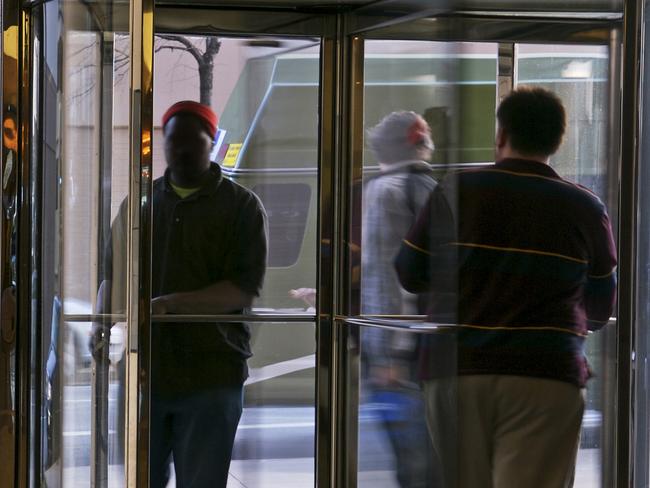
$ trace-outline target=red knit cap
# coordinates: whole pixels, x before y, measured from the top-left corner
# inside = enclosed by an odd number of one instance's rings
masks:
[[[167,110],[163,116],[162,121],[163,129],[173,116],[179,113],[186,113],[191,114],[199,118],[204,124],[209,131],[210,135],[214,138],[217,130],[218,118],[216,114],[209,106],[194,101],[186,100],[175,103]]]

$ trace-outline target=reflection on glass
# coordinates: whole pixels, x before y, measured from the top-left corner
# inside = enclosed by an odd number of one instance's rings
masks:
[[[227,484],[228,488],[237,488],[243,485],[249,488],[301,487],[314,486],[315,413],[314,408],[315,376],[315,328],[313,323],[294,323],[290,324],[268,323],[251,325],[251,343],[253,356],[249,361],[250,377],[245,381],[243,409],[234,443]],[[274,348],[267,347],[268,342],[279,336],[289,335],[296,339],[294,343],[277,344]],[[178,476],[172,469],[167,487],[174,487]]]
[[[0,447],[7,455],[7,461],[0,469],[0,482],[12,482],[15,476],[14,463],[15,456],[16,408],[16,377],[17,363],[16,349],[17,327],[16,316],[17,312],[16,291],[16,245],[17,239],[16,216],[17,194],[17,173],[16,162],[17,124],[15,106],[5,107],[3,127],[2,173],[3,177],[2,212],[2,267],[4,271],[0,288],[0,305],[2,312],[0,319],[0,338],[3,343],[0,354]],[[5,61],[5,69],[18,61],[8,57]]]
[[[309,212],[312,187],[305,183],[261,183],[253,187],[253,191],[260,199],[267,213],[269,232],[269,248],[268,267],[289,267],[295,265],[299,258],[306,229]]]
[[[638,276],[636,293],[638,297],[645,297],[636,302],[636,321],[639,325],[636,333],[635,341],[636,367],[634,396],[635,400],[633,404],[635,432],[634,451],[634,486],[639,488],[650,482],[650,428],[648,415],[650,395],[648,390],[650,386],[646,380],[648,373],[650,346],[650,334],[648,330],[650,318],[650,257],[650,191],[639,192],[637,210],[639,216],[636,230],[638,238],[636,263]],[[638,179],[640,187],[646,188],[650,187],[650,156],[648,138],[644,136],[641,146],[641,150]],[[647,128],[650,121],[650,110],[648,110],[648,98],[643,103],[643,126]],[[648,66],[650,52],[646,50],[641,65]],[[650,80],[644,78],[643,91],[648,94],[650,86]],[[649,34],[646,30],[645,39]]]
[[[431,322],[452,322],[458,338],[458,467],[452,471],[461,486],[480,486],[485,479],[493,479],[497,485],[529,485],[542,477],[548,485],[565,486],[573,478],[584,405],[582,389],[590,377],[583,350],[588,333],[607,325],[614,305],[616,253],[606,209],[594,195],[564,181],[545,163],[561,144],[566,121],[561,101],[552,92],[538,87],[518,90],[505,96],[497,112],[499,127],[495,143],[496,165],[452,174],[438,184],[415,224],[405,237],[395,262],[401,284],[411,292],[430,291],[428,313]],[[427,417],[435,452],[439,452],[435,430],[437,397],[440,382],[432,369],[424,370]],[[470,459],[474,463],[471,471],[465,468]],[[420,356],[427,356],[429,343]]]
[[[364,51],[364,122],[365,134],[363,183],[353,187],[356,219],[361,217],[360,248],[360,313],[368,315],[425,315],[426,295],[410,294],[400,286],[393,262],[402,241],[428,199],[439,175],[445,173],[444,163],[486,161],[491,157],[494,122],[455,134],[455,124],[470,126],[463,117],[475,119],[487,105],[487,114],[494,111],[496,45],[479,46],[425,42],[366,41]],[[371,327],[361,328],[361,364],[359,427],[359,486],[373,486],[382,478],[381,486],[418,487],[436,486],[440,481],[440,469],[433,467],[434,452],[427,431],[418,365],[421,337],[417,334]],[[461,94],[476,100],[472,114],[464,113]]]
[[[219,82],[206,97],[219,118],[211,159],[220,166],[224,177],[253,191],[266,209],[269,236],[268,263],[264,286],[253,304],[253,312],[269,312],[290,313],[312,311],[310,303],[315,301],[316,267],[317,194],[319,74],[319,44],[312,40],[284,39],[270,39],[261,44],[248,39],[219,38],[220,47],[215,57],[214,73]],[[180,63],[177,51],[162,49],[156,53],[155,74],[156,100],[154,118],[154,176],[161,176],[165,169],[162,132],[159,124],[164,110],[182,97],[198,100],[201,93],[194,58],[188,54],[182,54]],[[206,38],[182,36],[201,50],[205,49]],[[165,36],[163,45],[172,45],[176,42],[169,36]]]
[[[493,161],[494,119],[496,92],[496,67],[497,45],[492,43],[453,43],[398,41],[366,41],[365,46],[364,73],[364,128],[369,129],[388,113],[401,110],[410,110],[422,115],[431,129],[436,149],[431,159],[431,163],[457,163]],[[373,152],[365,151],[364,156],[364,166],[377,164]]]
[[[253,355],[249,362],[250,374],[244,389],[244,408],[234,447],[230,476],[248,487],[271,488],[278,486],[314,486],[315,404],[315,329],[314,323],[278,324],[268,324],[251,325],[251,341]],[[276,340],[280,337],[291,336],[293,340],[282,343]]]
[[[455,379],[455,335],[440,330],[429,334],[396,328],[391,330],[368,326],[361,327],[360,334],[364,341],[362,345],[367,345],[373,338],[382,337],[391,340],[390,344],[412,345],[418,344],[420,350],[428,345],[435,344],[437,352],[425,366],[440,371],[434,407],[428,409],[437,415],[435,421],[426,418],[425,397],[419,385],[418,373],[413,366],[424,367],[422,361],[413,362],[402,350],[402,356],[398,361],[394,350],[381,356],[373,356],[370,352],[362,353],[360,367],[362,374],[358,416],[359,434],[359,446],[358,487],[398,488],[417,488],[455,486],[450,482],[449,473],[454,471],[456,459],[455,450],[457,433],[456,412],[457,385]],[[431,442],[432,438],[436,439],[435,447]]]
[[[550,165],[563,177],[587,187],[597,194],[608,206],[614,229],[616,229],[616,199],[612,183],[617,181],[612,174],[616,167],[608,158],[607,131],[609,122],[608,103],[608,84],[609,54],[607,46],[526,45],[517,45],[517,75],[519,84],[542,86],[555,92],[561,99],[567,111],[567,129],[563,144],[550,161]],[[607,378],[613,378],[614,366],[608,358],[607,350],[615,350],[614,335],[601,332],[588,337],[586,353],[592,368],[596,374],[587,387],[586,408],[583,420],[575,483],[576,488],[600,486],[605,450],[610,448],[601,444],[609,424],[603,414],[607,408],[605,391],[610,387],[604,383]]]
[[[379,173],[365,182],[363,193],[363,208],[361,261],[361,313],[366,314],[383,315],[416,314],[426,312],[420,309],[418,296],[407,292],[401,286],[392,263],[404,237],[427,200],[435,184],[429,162],[433,151],[431,131],[423,118],[414,112],[399,111],[388,114],[374,127],[368,131],[368,142],[380,167]],[[418,385],[417,363],[418,335],[407,335],[379,329],[369,328],[362,331],[362,357],[367,368],[362,376],[362,384],[367,393],[369,402],[380,405],[381,415],[395,458],[396,477],[402,487],[415,486],[415,479],[422,486],[428,486],[431,449],[427,442],[423,400]]]
[[[124,358],[125,338],[124,323],[108,322],[103,325],[104,339],[97,342],[91,332],[99,326],[92,323],[92,313],[110,313],[111,309],[101,300],[100,285],[105,279],[110,224],[122,199],[128,167],[128,103],[114,103],[116,93],[128,91],[128,36],[115,34],[98,22],[116,22],[120,19],[103,16],[99,21],[93,6],[72,2],[48,2],[44,9],[45,20],[42,70],[42,149],[43,153],[42,186],[42,316],[51,332],[44,342],[49,345],[46,361],[46,424],[44,435],[43,476],[48,485],[69,487],[106,486],[124,486]],[[125,267],[125,255],[112,258]],[[112,12],[108,1],[102,5]]]
[[[426,44],[410,43],[412,53],[395,53],[401,43],[393,43],[388,51],[392,57],[380,52],[381,43],[367,42],[365,70],[366,111],[369,103],[375,112],[383,110],[372,119],[366,115],[364,122],[371,148],[373,133],[383,122],[382,117],[405,108],[421,113],[429,125],[437,147],[436,129],[421,107],[412,107],[408,96],[382,86],[373,76],[381,71],[372,64],[388,67],[384,79],[392,75],[391,66],[401,66],[394,71],[402,84],[414,86],[412,94],[428,83],[444,94],[444,89],[436,85],[454,84],[458,87],[457,98],[447,92],[438,114],[449,115],[449,136],[442,134],[444,156],[440,161],[448,163],[489,162],[493,160],[496,49],[490,51],[490,46],[449,45],[449,56],[417,54],[425,49]],[[566,103],[568,132],[562,150],[551,158],[551,164],[561,175],[591,188],[608,203],[612,198],[610,166],[606,141],[607,111],[607,78],[608,56],[606,49],[545,46],[520,46],[517,70],[519,83],[540,84],[557,92]],[[359,426],[359,483],[374,483],[378,473],[386,477],[378,466],[389,466],[393,472],[386,486],[408,486],[401,469],[409,464],[400,460],[401,451],[395,448],[394,426],[387,422],[387,412],[412,412],[403,403],[397,408],[404,391],[394,387],[397,383],[403,388],[408,355],[404,352],[412,350],[406,333],[361,330],[361,357],[362,361]],[[386,173],[388,167],[377,150],[364,152],[364,184],[353,187],[356,217],[361,213],[361,257],[360,312],[368,314],[413,314],[413,308],[404,307],[405,293],[378,293],[375,283],[386,286],[391,282],[389,273],[374,278],[371,273],[381,271],[381,262],[376,255],[378,249],[393,258],[396,251],[390,247],[390,230],[396,229],[392,238],[399,241],[405,237],[405,231],[392,223],[392,215],[400,215],[399,223],[409,219],[404,194],[417,197],[417,191],[408,188],[406,183],[387,185],[390,208],[378,196],[382,181],[391,183],[385,176],[395,179],[399,172]],[[472,330],[491,327],[481,322],[489,312],[480,317],[471,316],[477,309],[492,310],[490,304],[499,302],[485,297],[489,291],[485,286],[491,259],[470,242],[462,240],[443,241],[462,252],[461,290],[478,289],[482,298],[470,299],[463,294],[458,309],[463,316],[458,334],[465,340],[461,367],[467,371],[468,357],[477,358],[487,349],[484,344],[467,346]],[[457,223],[463,233],[472,221],[463,212],[471,207],[470,215],[481,214],[483,221],[494,216],[478,204],[474,209],[471,195],[488,187],[464,187],[459,183],[459,201],[452,200],[456,193],[434,194],[431,207],[425,207],[437,217],[419,229],[429,230],[409,234],[410,241],[401,247],[414,253],[420,248],[423,256],[432,251],[439,258],[446,254],[440,249],[429,249],[427,243],[434,238],[446,238],[439,226],[445,215],[460,216]],[[581,446],[576,469],[576,486],[597,486],[600,482],[604,403],[603,382],[590,385],[582,428]],[[596,336],[586,348],[593,367],[601,370],[607,378],[612,367],[605,360],[605,353],[611,346]],[[383,424],[383,449],[374,459],[367,454],[382,443],[364,421],[364,415],[370,407]],[[467,405],[465,398],[474,398],[473,373],[466,373],[458,384],[459,406]],[[471,433],[459,424],[459,440],[466,446],[470,443],[479,449],[483,437]],[[441,452],[435,418],[429,414],[428,419],[435,453]],[[494,242],[519,235],[495,221],[485,227],[504,229]],[[426,381],[425,403],[440,398],[431,389],[438,381]],[[382,140],[394,143],[400,135],[395,126]],[[419,96],[428,106],[440,99],[431,93]],[[436,64],[448,63],[449,71],[432,76]],[[432,276],[443,277],[445,273],[437,266],[445,259],[439,259],[431,270]],[[415,68],[408,69],[410,55],[425,59]],[[420,361],[427,357],[425,349],[433,343],[418,344]],[[494,358],[473,363],[477,370],[498,360]],[[413,259],[415,269],[427,270],[430,264]],[[604,267],[612,261],[610,247],[600,264]],[[385,97],[369,96],[373,89],[387,90]],[[445,294],[440,293],[430,302],[444,305]],[[578,390],[572,387],[570,404],[575,408]],[[580,416],[575,415],[572,427],[577,434]],[[375,215],[383,210],[382,205],[391,210],[380,218]],[[438,188],[457,188],[448,181]],[[445,300],[456,310],[456,303],[452,297]],[[408,285],[414,292],[419,289],[412,280]],[[432,474],[429,480],[438,474],[447,475],[446,469]],[[478,179],[489,171],[472,173]],[[455,323],[435,315],[435,320]],[[379,236],[381,248],[372,240]],[[464,240],[477,236],[464,233]],[[451,463],[439,459],[445,468]],[[492,185],[500,183],[495,175]],[[385,103],[368,101],[387,99]],[[477,332],[476,341],[484,341]],[[487,394],[489,402],[497,398]],[[574,466],[565,466],[567,473]],[[429,407],[428,414],[437,412]],[[417,70],[429,69],[428,74]],[[436,162],[436,151],[431,161]]]
[[[313,326],[304,323],[279,327],[204,319],[199,322],[174,320],[173,314],[196,315],[246,314],[257,311],[291,313],[306,311],[315,296],[315,252],[318,121],[318,50],[312,41],[270,41],[260,48],[245,40],[161,35],[156,62],[156,104],[165,110],[155,117],[154,146],[152,306],[153,316],[170,315],[168,321],[152,323],[152,387],[150,477],[151,486],[164,486],[168,481],[171,462],[176,483],[223,487],[245,476],[253,486],[273,486],[271,472],[290,468],[299,481],[313,480],[313,449],[289,447],[294,435],[292,419],[298,418],[298,437],[313,446]],[[167,48],[175,43],[190,44],[216,58],[214,73],[223,81],[213,92],[199,70],[199,88],[193,97],[202,101],[177,100],[179,91],[168,88],[181,82],[167,68],[178,60]],[[192,83],[185,83],[182,96],[192,98]],[[112,232],[122,227],[123,211],[119,213]],[[286,112],[298,115],[290,124]],[[114,245],[124,239],[113,237]]]
[[[519,45],[517,57],[517,84],[541,86],[555,92],[562,100],[567,111],[567,130],[562,147],[551,159],[551,165],[564,177],[589,188],[606,201],[608,194],[608,154],[607,150],[608,102],[608,74],[609,64],[608,47],[601,46]]]

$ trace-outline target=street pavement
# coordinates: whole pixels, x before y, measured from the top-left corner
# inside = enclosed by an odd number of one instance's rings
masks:
[[[314,408],[306,406],[267,406],[245,408],[237,434],[231,467],[228,488],[306,488],[314,485]],[[89,385],[66,386],[64,400],[63,453],[63,485],[67,488],[88,487],[90,478],[90,444],[91,391]],[[360,423],[362,430],[363,454],[359,458],[358,488],[399,488],[395,480],[394,462],[386,436],[371,410],[360,412]],[[123,468],[117,455],[117,388],[110,388],[109,396],[109,488],[124,486]],[[574,488],[600,488],[600,451],[596,449],[580,449]],[[173,488],[175,484],[172,478],[167,488]]]

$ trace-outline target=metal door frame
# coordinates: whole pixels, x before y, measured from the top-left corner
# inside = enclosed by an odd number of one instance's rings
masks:
[[[341,392],[341,380],[350,374],[347,350],[351,340],[342,322],[351,310],[345,301],[350,291],[346,265],[351,219],[347,185],[358,169],[353,163],[359,148],[359,123],[351,118],[350,108],[359,107],[358,94],[344,92],[346,84],[359,75],[358,33],[364,32],[368,39],[381,33],[372,27],[384,27],[384,35],[402,36],[399,22],[361,22],[351,14],[331,14],[327,22],[333,34],[323,35],[321,100],[322,106],[320,189],[321,213],[319,223],[320,250],[318,280],[320,295],[318,311],[319,331],[317,377],[317,486],[352,486],[356,462],[344,460],[355,435],[338,423],[355,391]],[[153,95],[152,83],[154,16],[164,18],[164,8],[154,10],[154,0],[131,0],[130,7],[132,56],[131,61],[132,82],[130,227],[140,234],[133,234],[129,246],[129,263],[131,274],[130,296],[129,393],[127,418],[137,422],[137,430],[128,432],[129,452],[136,453],[136,464],[129,463],[127,470],[129,483],[147,487],[149,360],[150,319],[148,307],[139,305],[150,302],[150,260],[139,258],[151,254],[151,142]],[[645,1],[626,0],[625,5],[622,103],[623,113],[619,159],[620,175],[620,266],[619,302],[617,395],[616,486],[627,487],[633,480],[634,382],[633,357],[635,346],[637,299],[634,295],[638,281],[636,256],[639,152],[641,131],[639,110],[643,72],[639,65],[645,41],[643,26]],[[3,2],[3,32],[16,34],[3,36],[4,52],[17,52],[15,79],[7,69],[3,70],[3,119],[17,117],[19,150],[12,170],[3,156],[3,173],[15,171],[20,161],[19,182],[16,193],[3,192],[3,199],[14,200],[22,230],[21,246],[28,239],[29,193],[29,134],[31,54],[29,4],[24,6],[15,0]],[[31,444],[29,428],[30,353],[29,332],[23,329],[18,334],[15,403],[15,462],[8,475],[17,486],[28,486],[30,475],[29,463]],[[28,296],[29,282],[25,258],[19,262],[18,302],[23,304],[8,314],[18,314],[19,323],[29,323],[29,306],[21,297]],[[10,264],[3,259],[0,275],[3,290],[11,286],[13,271]],[[0,250],[4,256],[11,247],[11,226],[3,226]],[[429,33],[425,21],[412,20],[421,26],[411,31]],[[11,111],[10,104],[17,108],[17,115]],[[541,19],[528,15],[536,23]]]
[[[610,156],[611,182],[616,187],[621,180],[617,200],[610,199],[621,214],[631,215],[638,199],[629,189],[636,186],[631,167],[621,165],[621,147],[631,144],[633,131],[628,130],[629,138],[621,140],[621,81],[619,77],[624,61],[627,71],[633,64],[634,54],[621,61],[621,31],[638,21],[626,13],[624,25],[622,15],[609,12],[598,15],[579,13],[560,19],[553,19],[542,13],[513,11],[504,13],[467,11],[443,14],[437,20],[447,21],[449,25],[426,18],[417,19],[409,23],[395,23],[375,29],[362,29],[355,38],[361,45],[354,49],[350,65],[355,67],[351,86],[363,86],[363,40],[381,39],[456,42],[468,41],[498,43],[497,100],[501,99],[516,83],[515,54],[515,43],[540,43],[577,45],[586,44],[608,46],[610,51],[609,88],[609,102],[610,124],[608,128],[608,147]],[[612,428],[614,436],[610,445],[603,445],[602,486],[629,487],[631,478],[631,452],[629,447],[633,430],[630,408],[632,388],[628,378],[632,367],[631,360],[618,360],[616,384],[612,385],[617,401],[606,401],[604,407],[614,424]],[[350,138],[349,149],[352,166],[346,173],[348,185],[362,174],[362,129],[357,126],[361,122],[350,114]],[[616,358],[632,358],[629,341],[632,336],[631,317],[619,315],[619,326],[600,332],[609,336],[616,334]],[[346,411],[356,417],[358,410],[358,373],[347,371],[339,376],[349,379],[345,393],[348,400]],[[360,315],[358,310],[347,316],[341,315],[336,318],[342,324],[379,326],[386,327],[385,323],[373,322],[373,317]],[[348,332],[347,339],[348,359],[341,364],[358,366],[359,352],[355,345],[358,338]],[[619,242],[634,243],[634,226],[621,217],[619,225]],[[348,451],[355,453],[347,463],[351,470],[357,466],[357,432],[346,432]],[[619,289],[619,311],[629,305],[635,286],[630,283]],[[619,267],[620,273],[633,277],[634,264],[626,260],[635,255],[621,248],[622,259]],[[363,113],[363,90],[357,91],[349,108],[352,114]],[[353,292],[349,269],[343,271],[343,295],[348,296]],[[343,215],[348,238],[353,224],[352,209],[349,205]],[[356,469],[354,473],[347,472],[347,486],[356,486]],[[355,419],[348,419],[344,425],[353,428],[359,427]],[[395,316],[396,321],[419,318]],[[604,426],[604,435],[609,439],[609,429]]]

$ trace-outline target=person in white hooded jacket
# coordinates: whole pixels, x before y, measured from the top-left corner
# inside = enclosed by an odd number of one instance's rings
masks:
[[[397,111],[389,114],[368,131],[368,144],[379,164],[380,172],[364,180],[361,259],[361,313],[366,314],[414,315],[419,313],[418,296],[407,292],[400,285],[393,263],[402,241],[436,184],[432,177],[429,163],[434,147],[429,126],[421,116],[412,111]],[[416,347],[415,334],[366,328],[362,332],[361,350],[365,368],[365,384],[370,402],[388,407],[380,410],[385,429],[394,453],[397,479],[401,488],[426,488],[434,486],[421,394],[415,377]]]

